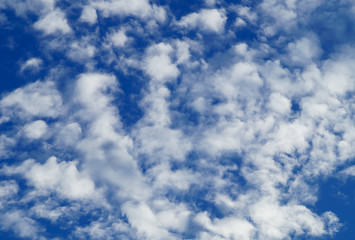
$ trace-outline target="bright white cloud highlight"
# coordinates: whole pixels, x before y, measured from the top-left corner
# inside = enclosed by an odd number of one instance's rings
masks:
[[[42,137],[46,132],[48,128],[47,124],[43,121],[41,120],[37,120],[24,126],[24,132],[26,136],[27,137],[31,139],[38,139]]]
[[[51,157],[43,164],[36,163],[34,160],[27,160],[17,167],[6,167],[2,170],[7,174],[15,173],[16,174],[23,174],[24,176],[39,192],[43,191],[52,191],[58,193],[62,197],[72,199],[79,199],[92,198],[99,195],[92,180],[79,171],[76,166],[78,162],[64,162],[66,161],[58,162],[57,157]]]
[[[46,35],[50,35],[58,33],[63,34],[67,34],[71,32],[72,31],[68,23],[64,12],[58,9],[55,10],[49,13],[34,23],[33,27],[37,30],[43,31],[42,32]]]
[[[178,26],[188,28],[198,28],[203,31],[205,31],[217,33],[223,33],[225,24],[227,19],[224,10],[218,9],[203,9],[203,10],[189,14],[186,16],[182,17],[180,21],[176,23]]]
[[[166,15],[165,10],[161,7],[156,6],[155,4],[151,4],[146,0],[133,0],[129,1],[121,0],[110,0],[108,1],[96,0],[91,2],[91,7],[98,9],[104,17],[116,16],[114,15],[128,16],[132,15],[143,19],[147,19],[151,18],[161,22],[165,21]]]
[[[290,112],[291,110],[291,103],[289,99],[282,95],[278,93],[273,93],[270,97],[269,103],[268,105],[271,110],[281,114],[286,114]]]
[[[172,54],[173,50],[172,46],[168,44],[161,43],[150,47],[147,52],[146,58],[145,70],[147,74],[155,80],[160,81],[165,81],[169,80],[174,79],[179,75],[179,71],[176,65],[171,62],[170,54]]]

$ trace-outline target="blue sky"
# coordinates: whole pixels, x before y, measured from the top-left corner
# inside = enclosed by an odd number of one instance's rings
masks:
[[[78,1],[42,0],[0,0],[0,92],[0,239],[133,239],[272,240],[295,239],[353,239],[355,235],[354,183],[355,103],[353,96],[355,89],[354,2],[350,0],[333,1],[319,0],[268,0],[250,1],[204,0],[196,1],[160,0],[82,0]]]

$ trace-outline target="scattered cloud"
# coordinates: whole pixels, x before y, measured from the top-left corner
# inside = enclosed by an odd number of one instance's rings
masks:
[[[227,18],[223,9],[204,9],[196,13],[192,13],[185,16],[180,19],[177,23],[178,26],[190,29],[198,28],[203,31],[213,32],[218,34],[223,33],[224,29],[224,26],[226,22]]]
[[[71,32],[72,31],[70,26],[69,26],[64,12],[58,9],[53,10],[55,11],[50,12],[36,22],[34,23],[33,27],[37,30],[42,31],[44,35],[51,35],[59,33],[62,34],[67,34]]]
[[[37,225],[35,221],[30,218],[26,217],[21,211],[14,211],[12,212],[8,212],[3,215],[0,216],[0,218],[2,221],[1,228],[6,231],[11,230],[19,236],[19,237],[24,238],[37,238],[39,230]]]
[[[148,0],[133,0],[129,2],[122,0],[115,1],[111,0],[107,1],[97,0],[95,1],[91,1],[90,4],[91,7],[96,9],[101,12],[104,17],[108,17],[116,15],[123,16],[131,16],[129,15],[135,16],[139,18],[145,19],[149,19],[149,18],[157,20],[159,22],[165,22],[166,14],[165,9],[154,4],[150,4]]]
[[[31,139],[37,139],[42,137],[46,132],[48,127],[46,123],[45,122],[41,120],[36,120],[38,121],[35,121],[25,125],[24,130],[26,137],[30,138]]]
[[[35,72],[40,70],[42,66],[43,62],[40,58],[33,58],[29,59],[24,63],[21,66],[20,72],[29,71]]]
[[[303,0],[285,1],[265,0],[257,2],[243,1],[236,5],[224,1],[206,0],[198,4],[191,4],[142,0],[94,0],[64,3],[52,0],[18,1],[0,1],[0,16],[6,16],[5,34],[14,34],[19,28],[24,34],[13,38],[22,51],[10,50],[0,45],[0,50],[11,51],[16,67],[19,62],[21,79],[4,71],[6,80],[0,99],[0,223],[0,229],[5,235],[9,232],[19,238],[48,239],[52,236],[62,239],[256,239],[270,240],[301,238],[323,239],[333,237],[341,228],[343,219],[330,204],[316,205],[323,200],[322,183],[332,177],[352,179],[355,174],[352,147],[355,143],[354,110],[353,93],[355,89],[353,68],[355,61],[353,43],[344,41],[330,42],[319,32],[324,26],[319,22],[327,14],[319,9],[341,4],[341,10],[332,10],[328,16],[338,15],[333,27],[344,33],[334,25],[353,18],[349,11],[342,10],[346,4],[351,9],[354,4]],[[62,229],[58,234],[52,229]]]
[[[97,13],[96,9],[88,6],[86,6],[83,10],[80,17],[80,21],[85,22],[91,25],[97,23]]]
[[[18,117],[22,118],[29,117],[55,117],[60,115],[61,111],[62,103],[62,99],[60,94],[55,87],[55,83],[50,81],[44,82],[36,81],[14,91],[6,95],[1,99],[0,103],[0,107],[2,114],[11,117]]]

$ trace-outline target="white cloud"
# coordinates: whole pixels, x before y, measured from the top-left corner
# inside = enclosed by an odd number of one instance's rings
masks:
[[[67,20],[63,11],[56,9],[55,10],[49,13],[36,22],[35,22],[33,26],[36,30],[40,30],[41,31],[46,35],[52,35],[57,33],[66,34],[67,34],[73,31],[72,30],[68,24]]]
[[[118,198],[145,199],[151,192],[146,188],[141,174],[137,167],[137,163],[130,153],[133,144],[132,139],[123,132],[117,109],[111,102],[113,99],[113,94],[106,94],[109,92],[113,93],[118,90],[118,83],[115,76],[106,74],[94,73],[81,74],[76,83],[75,95],[77,103],[84,107],[78,112],[80,120],[87,125],[84,138],[77,144],[77,148],[81,154],[84,162],[83,166],[92,176],[96,176],[94,180],[104,181],[120,188],[116,193]]]
[[[151,18],[156,20],[159,22],[164,22],[166,17],[165,10],[161,7],[156,6],[155,4],[151,4],[146,0],[132,0],[128,2],[124,0],[117,0],[115,1],[111,0],[107,1],[98,0],[94,1],[91,1],[91,7],[98,9],[102,13],[104,17],[107,17],[117,15],[128,16],[132,15],[143,19],[147,19]]]
[[[0,198],[10,198],[15,194],[18,192],[19,188],[18,184],[14,181],[1,181],[0,184]],[[1,205],[0,208],[2,207]]]
[[[177,63],[180,64],[189,64],[190,56],[191,58],[190,49],[190,45],[187,43],[183,41],[177,41],[176,43],[177,49],[176,53],[177,57]]]
[[[355,59],[351,55],[354,51],[353,49],[349,49],[345,48],[344,53],[338,54],[340,55],[334,57],[334,59],[329,59],[324,63],[323,68],[323,83],[326,88],[330,93],[335,94],[339,96],[343,95],[347,92],[355,90],[355,83],[351,80],[354,76],[354,72],[352,71],[352,67],[355,62]]]
[[[291,103],[289,99],[282,95],[278,93],[273,93],[270,97],[269,103],[268,105],[271,110],[281,114],[288,114],[291,110]]]
[[[82,134],[82,130],[80,125],[78,123],[74,122],[72,123],[70,123],[62,127],[57,136],[56,141],[59,146],[65,146],[63,147],[70,146],[75,146],[75,145],[78,141],[80,138]]]
[[[289,43],[287,47],[289,54],[286,61],[287,63],[289,59],[292,63],[299,65],[303,65],[308,64],[319,57],[321,52],[318,39],[314,36],[313,35],[309,37],[304,37],[298,40],[293,43]]]
[[[83,39],[79,42],[72,42],[67,52],[67,55],[71,60],[76,61],[80,63],[84,63],[94,57],[96,50],[95,46],[94,46],[89,43],[84,39]]]
[[[178,75],[179,71],[176,65],[171,62],[170,54],[174,53],[171,45],[163,43],[158,43],[160,44],[154,45],[149,47],[146,54],[144,70],[149,76],[155,80],[160,81],[174,80]]]
[[[280,31],[287,31],[285,32],[297,31],[298,23],[303,23],[312,20],[308,20],[312,17],[312,12],[324,3],[324,0],[316,0],[312,1],[306,0],[285,0],[281,1],[273,0],[263,0],[259,6],[262,11],[258,14],[263,15],[264,21],[261,26],[261,31],[268,37],[276,35]]]
[[[10,155],[12,151],[9,148],[15,145],[16,143],[15,139],[5,136],[7,135],[1,134],[0,137],[0,156],[1,158],[5,158],[9,156]]]
[[[43,62],[40,58],[32,58],[30,59],[29,59],[24,63],[21,66],[21,67],[20,71],[23,72],[28,70],[31,71],[37,71],[41,69]]]
[[[96,113],[96,111],[105,111],[106,107],[110,109],[108,105],[109,105],[112,96],[107,96],[103,93],[109,90],[113,91],[117,91],[118,85],[116,78],[112,75],[96,73],[89,73],[80,75],[78,80],[76,84],[77,99],[80,103],[84,104],[90,109],[87,109]]]
[[[0,124],[6,123],[6,122],[10,121],[10,117],[6,116],[1,116],[0,119]]]
[[[191,171],[186,169],[182,170],[173,171],[171,170],[169,165],[167,164],[161,164],[152,168],[148,171],[148,175],[154,178],[154,187],[157,189],[175,188],[181,190],[188,190],[192,184],[198,183],[199,181],[198,180],[199,176],[195,174]]]
[[[139,235],[143,238],[160,240],[161,239],[177,239],[164,228],[159,224],[158,220],[153,212],[148,205],[144,204],[134,204],[126,203],[122,208],[124,213],[125,213],[133,227],[137,229]]]
[[[258,17],[256,13],[252,11],[250,7],[243,6],[239,5],[240,6],[235,6],[234,8],[238,15],[238,17],[236,21],[236,23],[239,22],[246,20],[252,24],[256,24],[256,22],[258,19]]]
[[[62,100],[61,96],[57,90],[54,82],[48,81],[44,82],[39,81],[31,83],[23,87],[15,90],[2,98],[0,102],[0,108],[3,114],[13,117],[30,117],[34,116],[43,117],[57,117],[62,111]]]
[[[169,128],[171,121],[169,109],[169,104],[167,100],[170,95],[170,90],[164,85],[168,82],[174,82],[180,72],[179,71],[176,64],[172,63],[171,55],[175,55],[171,45],[162,43],[149,47],[146,53],[144,70],[151,79],[149,85],[149,89],[140,103],[145,111],[145,115],[138,124],[138,128],[134,132],[140,151],[150,156],[159,155],[159,159],[168,159],[183,160],[187,153],[191,148],[191,144],[185,137],[182,131]]]
[[[320,236],[325,234],[325,230],[324,226],[323,219],[312,213],[306,207],[297,205],[285,206],[278,206],[271,202],[266,201],[263,200],[254,205],[251,210],[251,215],[253,220],[258,226],[260,230],[262,239],[283,239],[287,237],[292,231],[296,236],[301,234],[308,233],[312,236]]]
[[[237,27],[243,27],[247,25],[247,23],[242,19],[238,17],[235,22],[234,25]]]
[[[99,196],[99,195],[92,180],[79,171],[76,166],[78,162],[59,162],[58,164],[56,157],[51,157],[43,164],[36,163],[32,160],[27,160],[17,167],[7,167],[2,170],[8,174],[14,173],[21,174],[37,189],[41,191],[42,190],[53,191],[59,194],[60,196],[71,199],[78,199],[95,198]]]
[[[47,131],[48,127],[46,123],[45,122],[41,120],[36,120],[38,121],[35,121],[25,125],[24,128],[24,132],[26,136],[27,137],[31,139],[38,139],[42,137]]]
[[[69,207],[63,206],[57,206],[58,204],[49,199],[48,200],[35,204],[29,211],[30,214],[37,217],[48,219],[53,222],[57,221],[59,217],[63,216],[67,211]]]
[[[188,226],[190,215],[193,213],[183,204],[179,204],[171,202],[166,199],[155,199],[152,203],[153,206],[156,210],[157,211],[155,215],[157,219],[158,222],[165,228],[172,232],[181,232],[179,233],[186,231],[187,228],[188,230],[189,224]]]
[[[3,6],[0,5],[0,9],[1,8],[9,7],[14,9],[17,15],[24,17],[30,12],[36,14],[40,15],[45,14],[53,10],[55,5],[55,0],[24,0],[26,1],[20,0],[3,0],[0,4],[3,4]]]
[[[287,237],[292,233],[318,236],[332,233],[332,227],[328,227],[329,215],[318,216],[302,205],[282,206],[276,198],[281,195],[278,185],[287,185],[293,174],[292,169],[296,166],[301,166],[303,160],[293,156],[294,151],[308,157],[309,142],[313,140],[313,148],[318,149],[314,154],[312,165],[305,168],[304,172],[310,171],[316,174],[319,169],[322,173],[327,173],[331,170],[336,158],[332,156],[334,150],[330,147],[328,151],[324,151],[324,146],[333,146],[336,142],[331,133],[320,132],[323,140],[315,141],[314,131],[321,131],[315,129],[313,124],[306,115],[315,111],[306,111],[306,105],[301,104],[300,117],[290,120],[279,120],[275,112],[281,115],[291,113],[291,97],[296,96],[303,96],[305,90],[322,92],[322,88],[314,89],[311,82],[296,82],[289,76],[293,75],[278,62],[267,62],[263,66],[251,61],[257,56],[246,46],[240,45],[234,49],[239,63],[229,63],[226,67],[215,70],[215,74],[202,74],[191,77],[196,82],[181,88],[189,88],[193,95],[188,97],[199,100],[200,112],[204,118],[208,116],[215,120],[208,124],[200,123],[199,127],[205,130],[203,134],[198,130],[199,137],[194,139],[195,147],[205,154],[207,152],[218,159],[226,152],[243,152],[243,161],[251,164],[255,167],[241,167],[241,173],[249,183],[256,187],[260,192],[247,191],[247,196],[240,195],[237,200],[224,205],[223,209],[228,212],[248,208],[248,213],[241,216],[232,216],[242,221],[246,218],[255,217],[254,221],[256,234],[263,239],[282,239]],[[257,222],[256,218],[266,216],[260,209],[260,215],[251,211],[249,201],[261,203],[256,199],[264,195],[276,197],[269,203],[276,207],[274,219],[280,218],[279,224],[275,222],[275,227],[268,226],[262,227],[264,221]],[[337,100],[327,95],[310,95],[312,99],[323,103],[333,109],[338,109],[341,105],[337,104]],[[316,193],[308,190],[310,186],[303,182],[298,182],[298,190],[305,194],[306,198],[298,198],[294,195],[292,200],[307,201],[314,201],[315,197],[306,195]],[[318,69],[314,66],[310,66],[305,72],[310,80],[317,82],[321,76]],[[223,235],[219,232],[206,228],[207,232],[201,233],[201,236],[212,239],[217,236],[230,238],[227,232]],[[270,97],[266,98],[260,91],[263,86],[271,86],[265,91],[270,91]],[[217,97],[220,101],[212,106],[210,102],[212,97]],[[222,181],[217,177],[220,181],[218,186],[224,186],[231,183],[227,181]],[[292,217],[298,215],[290,209],[299,209],[299,219]],[[323,117],[334,116],[333,121],[339,118],[325,112]],[[247,55],[249,56],[243,62],[238,59]],[[265,106],[271,111],[267,113],[261,106]],[[283,152],[287,153],[291,157],[282,157]],[[249,235],[244,235],[244,239],[250,239]],[[279,208],[285,210],[285,216]],[[273,210],[265,206],[263,209]],[[338,116],[342,119],[340,110]]]
[[[213,6],[219,1],[217,0],[204,0],[204,3],[208,6]]]
[[[219,33],[219,34],[224,32],[224,26],[226,22],[227,18],[225,14],[224,10],[218,9],[203,9],[203,10],[189,14],[188,15],[181,18],[177,23],[178,26],[188,28],[198,28],[204,31],[211,32]]]
[[[274,36],[280,29],[288,31],[293,28],[294,28],[297,23],[297,14],[294,3],[293,5],[291,1],[281,1],[281,2],[273,0],[264,0],[260,5],[262,10],[268,17],[272,18],[274,22],[269,22],[267,21],[263,23],[262,28],[263,31],[266,36]]]
[[[81,239],[112,239],[119,238],[125,240],[127,240],[133,237],[136,237],[136,235],[130,226],[126,223],[120,220],[118,220],[113,216],[108,216],[107,218],[101,217],[98,221],[94,221],[90,223],[90,225],[83,227],[77,227],[76,231],[74,236],[78,237]]]
[[[222,5],[227,9],[203,9],[189,14],[176,22],[173,9],[166,14],[168,6],[160,7],[147,0],[113,1],[94,0],[75,4],[65,10],[84,8],[78,21],[92,24],[114,22],[121,26],[91,27],[74,21],[70,27],[63,11],[55,8],[54,1],[34,0],[34,6],[43,6],[38,12],[39,21],[33,26],[51,38],[40,38],[46,57],[59,49],[71,60],[86,64],[87,73],[79,74],[74,83],[66,78],[82,68],[73,68],[64,60],[45,79],[55,79],[59,82],[37,81],[5,95],[0,101],[1,121],[7,131],[0,135],[0,157],[13,156],[17,162],[27,155],[41,156],[60,152],[60,162],[54,157],[40,163],[32,160],[4,167],[0,172],[10,178],[17,174],[26,179],[29,187],[24,196],[17,194],[23,186],[12,180],[0,185],[0,198],[2,205],[12,204],[6,214],[12,225],[3,225],[3,229],[12,229],[27,237],[18,229],[22,220],[34,237],[38,232],[31,217],[49,219],[54,224],[63,219],[75,225],[74,213],[80,216],[87,211],[86,203],[110,202],[109,208],[90,211],[96,218],[88,224],[78,226],[69,238],[95,239],[180,239],[188,235],[197,239],[286,239],[299,236],[309,238],[332,234],[339,228],[339,220],[333,213],[315,214],[308,206],[317,202],[317,188],[306,180],[311,178],[315,183],[348,165],[355,155],[351,148],[355,143],[355,131],[352,118],[354,108],[350,95],[355,88],[353,71],[354,57],[350,47],[321,60],[321,35],[296,31],[307,19],[302,17],[321,1],[295,0],[286,1],[266,0],[256,7]],[[235,39],[231,37],[236,28],[227,23],[227,17],[237,13],[236,26],[253,25],[250,31],[255,34],[253,41],[241,42],[237,31]],[[31,147],[31,151],[16,149],[16,155],[11,152],[16,143],[24,135],[30,139],[41,139],[40,147],[30,145],[32,141],[21,141]],[[29,1],[2,1],[0,5],[19,6],[18,14],[34,13]],[[126,107],[133,103],[142,111],[142,117],[126,125]],[[22,72],[40,67],[49,69],[34,57],[21,66]],[[220,33],[215,42],[202,37],[201,32]],[[33,207],[22,212],[11,209],[17,205],[34,203]],[[183,28],[200,30],[192,40],[184,33]],[[339,174],[355,176],[353,167],[348,167]],[[204,6],[214,7],[222,2],[206,0]],[[70,200],[74,207],[61,206],[62,198]],[[176,31],[176,25],[179,31],[167,36],[159,30]],[[49,197],[48,201],[38,203],[37,196]],[[64,101],[55,84],[64,88]],[[205,205],[216,207],[218,217],[212,212]],[[137,47],[131,47],[133,36],[136,43],[145,42]],[[14,203],[9,203],[7,195],[14,195]],[[55,33],[74,33],[67,38]],[[141,88],[130,92],[126,85]],[[291,111],[292,104],[299,105],[298,111]],[[104,73],[109,68],[117,75]],[[277,35],[280,31],[288,34]]]
[[[245,240],[252,239],[255,235],[255,227],[250,223],[244,219],[240,219],[236,217],[227,217],[220,219],[214,219],[213,221],[208,217],[206,212],[199,213],[195,218],[195,221],[211,232],[216,236],[212,239],[218,239],[217,236],[224,237],[220,239],[236,239]],[[206,236],[207,235],[201,235]]]
[[[81,15],[79,20],[83,22],[85,22],[91,25],[97,23],[97,14],[96,9],[88,6],[86,6],[82,11]]]
[[[186,155],[191,148],[190,140],[186,139],[183,133],[179,130],[173,130],[166,126],[158,126],[160,119],[156,118],[155,117],[153,124],[157,124],[157,126],[149,127],[149,121],[146,123],[148,126],[141,125],[139,130],[138,128],[137,139],[137,145],[140,146],[140,151],[152,157],[155,156],[159,156],[158,159],[151,158],[150,161],[154,161],[169,160],[178,160],[183,161]]]
[[[267,79],[267,83],[270,87],[272,91],[274,91],[287,95],[291,92],[296,90],[298,86],[294,86],[291,81],[290,76],[288,69],[282,67],[279,60],[275,61],[267,61],[264,65],[261,70],[261,74]]]
[[[354,177],[355,175],[355,166],[350,166],[352,167],[349,167],[345,169],[340,172],[341,174]]]
[[[124,29],[120,29],[120,30],[113,33],[109,36],[109,40],[114,47],[124,47],[131,39],[131,38],[127,36],[125,31]]]
[[[1,228],[4,230],[11,230],[22,238],[37,238],[37,235],[39,231],[39,229],[36,222],[30,218],[26,216],[20,211],[9,211],[4,214],[0,215],[1,223]]]

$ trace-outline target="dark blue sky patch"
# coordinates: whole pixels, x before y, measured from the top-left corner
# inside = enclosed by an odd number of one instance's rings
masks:
[[[354,177],[350,177],[342,179],[336,178],[335,177],[322,181],[319,191],[319,199],[315,206],[315,209],[317,213],[328,211],[332,211],[341,219],[340,223],[342,224],[341,230],[331,239],[350,239],[353,237],[352,226],[354,222],[354,218],[353,214],[354,210],[354,204],[355,194],[353,186],[354,184]]]
[[[0,54],[1,58],[0,73],[2,79],[1,84],[1,93],[7,92],[15,89],[29,82],[34,81],[42,76],[40,73],[31,73],[31,71],[25,71],[24,73],[20,73],[22,63],[33,57],[40,57],[42,52],[38,52],[39,44],[35,36],[33,36],[33,30],[28,25],[29,21],[25,19],[17,18],[12,11],[7,11],[7,17],[12,20],[1,26],[0,37]]]

